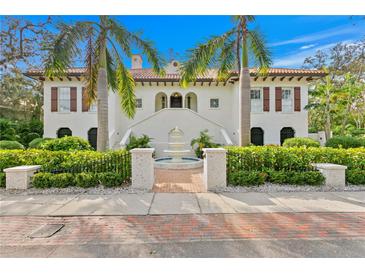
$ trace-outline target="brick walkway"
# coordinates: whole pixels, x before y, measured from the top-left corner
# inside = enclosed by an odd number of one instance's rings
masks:
[[[0,218],[0,246],[60,245],[107,244],[157,243],[168,242],[176,242],[253,239],[305,239],[356,238],[365,238],[365,213],[257,213],[253,214],[218,214],[135,216],[71,217],[40,217],[12,216]],[[66,224],[59,232],[49,238],[39,238],[31,239],[27,236],[44,224],[61,224]]]
[[[205,188],[203,185],[202,178],[203,168],[196,168],[198,169],[176,170],[155,169],[155,183],[153,189],[154,192],[206,192]]]

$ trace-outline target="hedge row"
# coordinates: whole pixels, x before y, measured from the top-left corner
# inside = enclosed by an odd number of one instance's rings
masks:
[[[112,172],[96,173],[78,173],[74,174],[70,173],[66,173],[54,174],[45,172],[41,172],[36,174],[33,178],[32,183],[33,187],[38,188],[49,188],[53,187],[58,188],[64,188],[74,186],[76,186],[84,188],[95,187],[99,185],[103,185],[105,187],[117,187],[127,182],[129,178],[122,174]]]
[[[5,188],[6,184],[6,182],[5,173],[1,172],[0,173],[0,188]]]
[[[265,171],[245,171],[241,170],[239,171],[231,172],[227,174],[227,179],[229,183],[233,185],[249,186],[260,185],[269,182],[277,184],[302,185],[320,185],[324,182],[325,178],[320,172],[316,171],[297,172],[293,171],[276,171],[272,170],[264,172]]]
[[[349,170],[365,170],[365,148],[339,149],[323,147],[318,148],[312,147],[305,148],[303,147],[288,147],[266,146],[252,146],[248,147],[227,147],[228,151],[227,160],[228,158],[228,171],[242,170],[249,171],[253,170],[260,171],[271,170],[282,171],[309,171],[313,169],[310,163],[325,163],[323,162],[338,164],[347,166]]]
[[[116,156],[125,154],[127,152],[124,150],[103,153],[94,151],[76,151],[72,152],[62,151],[52,151],[33,149],[28,150],[0,150],[0,172],[5,168],[17,166],[22,165],[42,165],[43,170],[55,170],[66,169],[71,168],[77,165],[81,165],[86,162],[89,162],[94,160],[96,161],[102,157],[108,155],[112,156],[114,155]],[[128,164],[130,168],[130,163],[128,160]]]

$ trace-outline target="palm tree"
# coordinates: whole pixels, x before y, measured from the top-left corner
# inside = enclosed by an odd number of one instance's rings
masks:
[[[138,34],[130,32],[115,20],[108,16],[99,16],[99,22],[90,21],[78,22],[73,25],[67,25],[63,23],[59,24],[60,33],[54,42],[45,63],[45,75],[48,77],[63,77],[67,72],[67,68],[71,67],[75,57],[81,55],[83,49],[87,49],[84,58],[86,66],[85,80],[86,92],[90,103],[97,101],[97,118],[98,122],[97,141],[97,151],[104,151],[108,149],[108,141],[109,137],[108,126],[108,87],[119,94],[121,99],[121,108],[129,118],[133,118],[135,113],[135,96],[134,92],[135,84],[134,80],[130,72],[124,65],[121,52],[129,58],[131,55],[131,47],[135,46],[143,51],[156,74],[163,74],[163,61],[157,51],[152,45],[150,41],[142,40]]]
[[[218,79],[221,80],[227,79],[231,74],[232,70],[237,69],[239,76],[239,145],[244,146],[250,144],[250,85],[249,56],[252,56],[255,63],[258,67],[258,73],[266,73],[271,63],[270,53],[266,46],[262,34],[257,30],[249,30],[247,24],[255,21],[255,16],[233,16],[234,27],[223,34],[219,36],[214,36],[206,42],[189,51],[189,59],[182,64],[182,71],[181,84],[185,87],[192,82],[200,75],[204,75],[209,68],[218,67]]]

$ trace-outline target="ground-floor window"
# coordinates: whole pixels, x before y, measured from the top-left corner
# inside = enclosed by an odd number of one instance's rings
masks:
[[[281,129],[280,134],[280,140],[281,146],[285,140],[286,139],[295,137],[295,132],[293,128],[289,127],[285,127]]]
[[[57,137],[60,138],[64,137],[65,136],[72,136],[72,132],[71,129],[67,128],[61,128],[59,129],[58,129],[57,133]]]
[[[96,150],[97,148],[97,128],[91,128],[88,132],[88,140],[91,146]]]
[[[255,145],[260,146],[264,145],[264,131],[259,127],[255,127],[251,128],[251,143]]]

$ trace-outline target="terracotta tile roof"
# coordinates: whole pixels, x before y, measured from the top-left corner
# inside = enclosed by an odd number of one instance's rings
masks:
[[[181,76],[177,73],[168,73],[163,76],[156,75],[150,67],[145,69],[132,69],[130,70],[133,76],[136,81],[179,81]],[[317,77],[321,77],[326,75],[324,71],[319,70],[305,69],[299,69],[277,68],[270,68],[267,76],[300,76]],[[210,69],[203,75],[198,77],[196,81],[211,80],[216,80],[217,70],[215,69]],[[85,72],[85,68],[69,68],[68,71],[68,76],[82,76]],[[26,72],[25,75],[31,77],[39,76],[38,77],[43,76],[43,70],[33,69]],[[254,68],[250,70],[251,76],[255,76],[258,70]],[[235,71],[232,71],[232,77],[237,76],[239,72]]]

